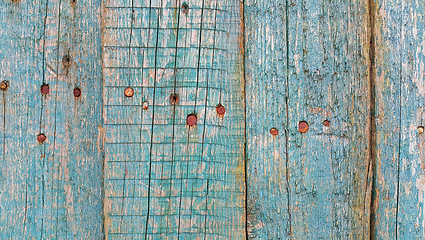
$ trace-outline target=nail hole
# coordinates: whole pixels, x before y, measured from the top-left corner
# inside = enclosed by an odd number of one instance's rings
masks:
[[[170,96],[170,103],[173,104],[177,104],[179,102],[179,98],[178,94],[174,93],[173,92]]]
[[[47,95],[49,93],[50,89],[49,85],[47,84],[43,84],[40,89],[41,93],[45,95]]]
[[[307,122],[303,121],[301,121],[298,126],[299,132],[304,133],[305,133],[309,130],[309,126]]]
[[[134,92],[133,88],[129,87],[127,87],[124,92],[125,96],[128,97],[133,97],[134,93]]]
[[[40,143],[44,143],[47,137],[42,133],[37,136],[37,141]]]
[[[0,85],[0,89],[3,90],[7,90],[9,86],[9,85],[8,81],[5,80],[1,82]]]
[[[71,61],[71,59],[69,55],[65,55],[62,60],[63,64],[65,67],[69,66],[69,65]]]
[[[73,93],[74,97],[79,98],[81,95],[81,89],[77,87],[75,89],[74,87]]]
[[[226,111],[225,107],[220,104],[218,104],[216,108],[216,111],[219,116],[225,116],[223,115],[227,112]]]
[[[328,120],[324,120],[323,125],[327,127],[331,126],[330,125],[330,121]]]
[[[189,7],[187,3],[185,1],[182,5],[182,12],[185,14],[187,14],[189,10]]]
[[[276,128],[272,128],[271,130],[270,128],[270,133],[274,136],[278,135],[278,130]]]
[[[142,109],[144,110],[148,110],[149,105],[147,101],[144,101],[142,104]]]
[[[192,114],[188,115],[186,122],[187,122],[187,125],[192,126],[196,125],[197,123],[197,118],[195,114]]]

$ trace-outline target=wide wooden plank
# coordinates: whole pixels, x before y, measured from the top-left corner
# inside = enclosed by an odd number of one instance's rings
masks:
[[[284,238],[305,239],[360,239],[369,238],[369,219],[371,188],[371,181],[369,169],[371,157],[371,132],[370,59],[369,7],[367,2],[314,0],[292,1],[248,0],[245,7],[246,45],[247,131],[248,226],[249,236],[253,239],[280,239]],[[301,133],[298,127],[303,120],[310,126],[307,132]],[[274,136],[268,131],[274,127],[280,132]]]
[[[376,239],[425,239],[424,197],[425,183],[425,156],[424,133],[420,133],[418,127],[425,125],[425,82],[424,78],[425,18],[425,6],[423,2],[411,0],[378,0],[375,6],[376,61],[375,65],[376,77],[376,152],[375,185],[373,213],[373,233]]]
[[[0,239],[99,239],[103,237],[102,218],[102,138],[98,128],[102,122],[102,85],[100,31],[100,1],[92,0],[68,1],[23,1],[1,1],[0,6],[0,81],[8,80],[10,87],[1,93],[1,140],[0,223]],[[76,86],[81,87],[82,95],[78,98],[74,98],[73,91]],[[37,141],[38,134],[44,134],[47,139],[42,144]],[[49,85],[49,91],[44,94],[39,90],[43,84]]]
[[[120,0],[105,0],[103,4],[103,61],[104,69],[105,169],[105,231],[107,239],[243,239],[245,235],[245,201],[243,64],[242,38],[240,0],[210,0],[183,1],[177,0]],[[187,125],[187,119],[190,114],[197,117],[197,124],[192,126]],[[224,116],[219,116],[215,108],[221,103],[226,109]],[[174,102],[169,101],[172,94],[177,94],[178,100]],[[125,96],[126,89],[135,93]]]

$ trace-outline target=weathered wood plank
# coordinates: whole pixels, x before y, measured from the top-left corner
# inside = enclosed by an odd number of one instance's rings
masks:
[[[369,55],[368,2],[315,0],[293,1],[263,1],[248,0],[245,7],[246,53],[247,122],[248,160],[248,216],[250,237],[257,239],[293,238],[298,239],[343,239],[348,238],[361,239],[369,237],[370,187],[368,183],[368,169],[370,157],[370,113]],[[309,124],[308,132],[300,133],[297,126],[302,120]],[[268,131],[275,126],[279,131],[278,136],[272,136]]]
[[[178,0],[128,1],[105,0],[103,8],[103,36],[104,92],[104,111],[106,138],[105,179],[105,231],[107,239],[243,239],[245,235],[244,136],[243,59],[240,1],[212,0],[182,1]],[[197,125],[188,127],[186,120],[189,114],[197,115]],[[215,108],[220,103],[227,109],[223,117],[218,116]],[[123,92],[130,86],[134,91],[134,96],[126,97]],[[176,104],[170,103],[170,96],[175,93],[180,97]],[[187,4],[187,14],[182,7]]]
[[[423,2],[411,0],[392,0],[388,1],[378,0],[375,7],[376,23],[375,29],[376,35],[376,62],[375,66],[376,76],[376,154],[377,160],[375,172],[374,212],[373,221],[373,233],[376,239],[421,239],[425,238],[424,215],[424,199],[425,179],[423,169],[425,169],[425,157],[424,134],[419,134],[418,127],[424,125],[425,117],[424,109],[425,105],[424,58],[425,38],[425,6]]]
[[[98,239],[103,237],[102,220],[102,143],[98,127],[102,122],[102,85],[100,31],[100,1],[91,0],[71,1],[2,1],[0,14],[1,22],[0,80],[9,80],[10,88],[1,93],[2,126],[0,130],[2,148],[0,198],[1,196],[0,238],[6,239]],[[73,95],[74,86],[79,86],[82,90],[82,96],[76,100]],[[49,94],[43,95],[39,90],[43,84],[49,84]],[[43,144],[37,143],[37,136],[42,132],[47,138]],[[69,62],[63,62],[64,55],[69,55]]]

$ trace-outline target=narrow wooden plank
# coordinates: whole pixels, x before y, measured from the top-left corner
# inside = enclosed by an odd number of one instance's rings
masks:
[[[98,239],[103,237],[102,220],[102,141],[98,127],[102,122],[102,90],[100,30],[99,14],[100,2],[91,0],[71,1],[50,0],[46,1],[1,1],[1,66],[0,79],[9,81],[11,87],[2,93],[2,128],[1,197],[0,237],[6,239]],[[73,98],[74,85],[79,85],[83,90],[82,96],[78,99]],[[44,84],[49,84],[49,92],[44,96],[40,91],[40,87]],[[37,143],[37,135],[43,133],[47,138],[43,144]],[[70,55],[69,62],[63,60],[65,55]]]
[[[375,172],[375,181],[376,189],[374,195],[374,226],[373,233],[377,239],[421,239],[425,237],[424,216],[425,157],[424,134],[419,134],[418,127],[424,125],[425,120],[424,105],[425,107],[424,67],[425,21],[424,17],[425,6],[422,1],[408,0],[397,0],[383,1],[376,1],[376,29],[376,126],[377,162]]]
[[[369,38],[368,26],[369,18],[367,2],[314,0],[294,1],[260,1],[248,0],[245,7],[246,45],[247,60],[246,69],[247,107],[248,173],[248,220],[250,237],[254,239],[272,239],[285,238],[308,239],[343,239],[347,238],[362,239],[369,237],[370,186],[368,186],[368,169],[370,157],[370,129]],[[299,131],[298,126],[303,120],[310,126],[306,134]],[[273,137],[268,131],[274,127],[280,132]]]
[[[107,239],[240,239],[245,237],[244,136],[243,59],[241,28],[241,6],[239,1],[211,0],[182,1],[178,0],[132,1],[128,0],[122,1],[106,0],[103,4],[103,59],[105,83],[104,112],[106,141],[105,176],[105,231]],[[196,114],[197,122],[196,126],[189,126],[186,121],[189,114]],[[224,117],[217,116],[216,107],[220,103],[227,109]],[[124,96],[125,88],[133,88],[134,95],[129,97]],[[178,94],[178,102],[170,103],[170,95]],[[187,13],[183,6],[187,5]]]

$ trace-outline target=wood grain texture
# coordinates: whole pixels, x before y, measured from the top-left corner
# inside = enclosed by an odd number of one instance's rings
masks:
[[[11,88],[1,93],[0,104],[1,119],[0,134],[1,155],[0,172],[0,239],[99,239],[103,237],[102,218],[102,144],[98,129],[102,121],[102,76],[101,68],[100,23],[98,17],[100,10],[100,2],[94,0],[68,1],[0,1],[0,79],[9,81]],[[83,93],[79,99],[75,99],[72,92],[75,86],[79,86]],[[51,91],[46,95],[41,95],[40,88],[42,84],[48,84]],[[37,143],[37,136],[43,132],[48,138],[43,144]],[[63,62],[64,55],[69,55],[69,61]]]
[[[103,58],[105,83],[104,87],[105,149],[105,232],[108,239],[245,239],[245,198],[243,64],[241,17],[241,6],[239,1],[211,0],[181,1],[177,0],[125,1],[105,0],[103,8]],[[186,119],[189,114],[195,114],[198,120],[196,126],[187,126]],[[216,107],[219,103],[226,107],[226,113],[222,118],[216,114]],[[134,97],[124,97],[124,90],[131,86],[135,92]],[[170,94],[178,93],[179,99],[177,104],[170,103]],[[184,14],[182,6],[186,2],[189,11]],[[150,105],[145,111],[142,107],[144,103]]]
[[[370,59],[369,44],[370,40],[368,2],[312,0],[292,1],[247,0],[245,8],[246,51],[247,147],[248,232],[251,239],[369,239],[369,218],[371,187],[368,168],[370,164],[370,114]],[[298,126],[299,121],[306,121],[309,125],[308,133],[299,133]],[[272,136],[268,131],[275,126],[279,131],[278,136]],[[330,120],[330,126],[323,125],[324,120]]]
[[[374,228],[373,233],[376,239],[421,239],[425,237],[424,217],[425,163],[425,157],[424,134],[419,134],[418,127],[425,124],[425,83],[424,79],[425,27],[425,6],[422,1],[398,0],[385,1],[378,0],[375,8],[376,22],[376,67],[376,141],[377,147],[376,152],[377,162],[375,172],[374,213],[373,221]]]

